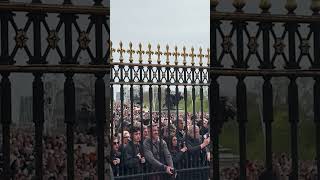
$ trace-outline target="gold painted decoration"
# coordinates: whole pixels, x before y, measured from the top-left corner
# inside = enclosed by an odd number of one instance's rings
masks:
[[[149,42],[148,47],[148,51],[146,51],[146,53],[148,56],[148,63],[151,64],[152,62],[152,56],[154,53],[151,49],[151,45]]]
[[[119,44],[120,48],[116,51],[120,54],[119,61],[120,59],[120,63],[123,63],[124,60],[123,53],[125,53],[125,50],[123,48],[123,44],[121,40]]]
[[[129,62],[132,63],[133,63],[133,55],[135,52],[135,50],[133,50],[133,46],[131,41],[129,44],[129,50],[127,50],[127,52],[129,55]]]

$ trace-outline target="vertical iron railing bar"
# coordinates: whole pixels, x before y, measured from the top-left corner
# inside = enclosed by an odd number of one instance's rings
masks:
[[[187,104],[188,106],[187,102],[188,94],[187,89],[187,85],[184,85],[184,109],[185,107],[184,112],[185,110],[184,115],[185,126],[184,128],[185,134],[183,142],[186,143],[186,139],[188,135],[188,131],[187,127],[188,125],[187,121],[188,115]],[[184,78],[184,83],[187,83],[187,77],[186,72],[187,74],[187,68],[183,68]],[[187,153],[187,158],[186,165],[185,167],[189,168],[190,166],[189,158],[189,153]]]
[[[110,83],[110,87],[111,103],[110,101],[111,106],[111,110],[112,110],[110,115],[111,125],[111,129],[110,138],[111,142],[113,142],[115,133],[114,130],[114,113],[112,112],[115,112],[114,105],[114,88],[113,86],[115,85],[111,84]],[[113,77],[111,77],[111,81],[113,81]],[[110,72],[111,76],[113,76],[112,72],[111,74]]]
[[[42,180],[43,178],[43,138],[44,116],[44,90],[42,78],[42,73],[34,73],[33,90],[33,119],[35,126],[35,144],[34,148],[35,154],[35,174],[37,179]],[[42,64],[46,63],[43,59],[41,52],[41,25],[45,20],[46,14],[42,13],[27,13],[28,19],[33,25],[33,41],[34,51],[33,56],[29,58],[28,64]],[[32,1],[32,3],[41,3],[41,1]]]
[[[158,112],[159,110],[158,119],[158,124],[160,130],[162,127],[162,101],[161,103],[162,99],[162,89],[161,84],[160,84],[158,86],[158,103],[159,107],[157,108],[159,108]],[[157,75],[158,79],[157,77],[158,84],[159,83],[161,83],[162,79],[161,78],[161,69],[162,69],[161,67],[157,67],[157,73],[158,71]],[[161,140],[162,136],[161,134],[163,133],[160,133],[160,138]],[[150,136],[151,138],[151,133]]]
[[[263,115],[263,119],[265,126],[265,156],[266,160],[265,164],[266,168],[265,172],[266,174],[266,178],[271,179],[273,179],[273,172],[272,149],[272,133],[273,111],[273,91],[271,81],[272,76],[264,76],[264,83],[262,86],[262,91]],[[270,50],[270,32],[271,34],[273,28],[273,24],[270,22],[262,22],[258,24],[262,32],[263,52],[263,60],[260,64],[259,68],[262,69],[274,69],[273,61],[270,58],[271,51]]]
[[[241,180],[245,180],[246,178],[246,162],[247,158],[246,151],[246,130],[247,112],[247,108],[246,85],[244,81],[244,77],[238,76],[237,91],[236,95],[237,101],[237,115],[239,126],[239,136],[240,156],[240,178]]]
[[[124,154],[124,84],[121,84],[120,87],[120,116],[121,134],[121,144],[120,148],[121,154]],[[119,65],[120,75],[120,81],[123,82],[124,82],[123,73],[124,66],[123,65]],[[122,174],[123,175],[125,170],[123,165],[122,167],[121,165],[120,170],[120,174]],[[120,162],[124,162],[123,156],[121,156]]]
[[[218,114],[220,112],[219,89],[219,84],[217,80],[218,77],[213,75],[210,69],[208,71],[208,76],[209,86],[208,90],[209,112],[209,120],[210,126],[209,130],[210,134],[211,149],[210,150],[212,155],[211,160],[211,164],[212,170],[210,173],[210,178],[216,180],[220,180],[220,167],[219,160],[220,162],[219,143],[219,134],[220,129],[219,127],[221,123]],[[224,52],[224,50],[218,60],[218,55],[217,34],[223,35],[223,33],[220,26],[221,22],[217,20],[212,20],[211,17],[210,26],[210,59],[208,63],[210,68],[217,67],[221,67],[220,63],[221,63]]]
[[[319,171],[320,173],[320,77],[318,76],[314,76],[313,79],[314,79],[313,94],[314,102],[313,106],[314,110],[314,119],[316,135],[315,144],[316,142],[316,159],[315,157],[316,162],[315,162],[318,174],[317,176],[317,180],[320,180]],[[312,62],[311,58],[312,59],[310,54],[308,54],[308,57],[312,65],[312,68],[316,69],[320,67],[320,51],[316,50],[320,48],[320,23],[314,23],[310,24],[310,30],[307,37],[308,41],[311,37],[312,34],[313,36],[313,46],[314,50],[313,55],[314,60]],[[318,16],[319,14],[317,7],[315,10],[314,8],[314,12],[313,16]]]
[[[144,99],[143,94],[143,86],[142,84],[138,87],[140,87],[139,91],[140,99],[139,97],[140,105],[140,122],[142,123],[140,123],[141,132],[143,132],[143,126],[144,122],[143,124],[144,119],[143,114],[143,97]],[[139,73],[139,82],[142,83],[143,81],[143,67],[141,66],[138,67]],[[143,139],[142,137],[141,146],[143,146],[144,137]],[[149,132],[149,134],[151,138],[151,134]],[[139,63],[142,64],[142,63],[143,62]]]
[[[178,132],[179,115],[179,106],[180,96],[178,82],[179,84],[179,80],[178,76],[179,78],[178,74],[179,68],[176,67],[174,68],[175,72],[176,79],[175,84],[176,82],[175,95],[177,99],[178,97],[178,100],[176,102],[176,124],[175,124]]]
[[[299,171],[298,173],[299,168],[298,155],[298,124],[299,120],[298,93],[298,89],[295,76],[289,76],[290,82],[288,88],[288,107],[289,121],[291,125],[291,157],[292,159],[291,164],[292,170],[290,174],[290,178],[293,180],[298,180],[299,176]],[[285,30],[283,34],[288,34],[288,58],[289,58],[286,62],[285,70],[286,69],[300,69],[298,62],[296,58],[296,36],[298,29],[299,25],[298,24],[294,22],[289,22],[291,23],[285,23]],[[282,38],[286,37],[283,35]]]
[[[68,180],[73,180],[74,178],[74,133],[75,113],[75,87],[73,79],[74,74],[72,73],[67,73],[65,74],[66,78],[64,85],[64,89],[65,115],[65,121],[67,128],[67,133],[66,131],[67,137],[67,162]]]
[[[67,176],[68,180],[74,179],[74,149],[73,145],[74,141],[74,131],[73,127],[75,122],[75,89],[73,79],[74,73],[69,73],[65,75],[64,91],[65,115],[65,121],[67,128],[66,134],[67,142]],[[64,30],[65,36],[64,40],[65,48],[65,56],[61,60],[61,64],[76,64],[75,60],[73,56],[72,37],[72,26],[75,21],[77,17],[73,14],[59,14],[60,20],[64,25]]]
[[[165,69],[167,78],[166,82],[168,83],[167,88],[166,94],[167,104],[167,123],[168,123],[167,127],[167,131],[169,139],[171,142],[171,137],[170,133],[171,129],[170,124],[171,126],[171,111],[172,101],[171,103],[170,101],[171,97],[170,99],[171,94],[170,85],[170,72],[171,68],[170,67],[166,67]],[[169,103],[170,102],[170,105]]]
[[[95,74],[96,78],[95,87],[95,102],[97,134],[97,167],[97,171],[98,180],[105,180],[105,132],[110,133],[106,129],[106,119],[110,119],[110,86],[110,71],[107,72],[99,73]],[[95,59],[91,61],[93,64],[102,65],[109,64],[109,59],[105,61],[103,53],[104,45],[105,45],[102,39],[103,35],[103,24],[107,18],[105,15],[93,15],[89,18],[95,23],[95,49],[96,54]],[[106,78],[106,82],[105,84],[104,78]],[[106,93],[108,93],[107,98]]]
[[[298,155],[298,130],[299,114],[298,101],[299,103],[298,96],[298,87],[296,81],[296,77],[289,77],[290,81],[288,88],[288,95],[289,121],[291,125],[291,157],[292,161],[291,164],[292,170],[290,176],[293,180],[298,180],[298,176],[299,176],[298,172],[299,168]]]
[[[12,122],[12,116],[11,83],[9,77],[10,73],[1,73],[2,79],[0,85],[1,107],[1,112],[0,117],[1,115],[2,133],[2,145],[3,163],[2,168],[3,172],[2,178],[5,180],[9,180],[11,172],[10,163],[10,126]],[[12,58],[9,54],[9,20],[12,24],[14,14],[8,11],[2,11],[0,16],[1,24],[1,47],[0,64],[7,64],[7,65],[15,63]]]
[[[315,157],[317,168],[317,172],[320,172],[320,77],[314,77],[315,81],[313,89],[314,91],[314,120],[316,127],[315,125],[316,135],[316,159]],[[317,177],[318,180],[320,179],[320,178],[319,174]]]
[[[1,113],[2,133],[3,141],[2,139],[3,146],[2,144],[3,152],[3,179],[5,180],[9,180],[11,179],[10,174],[11,174],[10,161],[10,126],[12,122],[12,109],[11,88],[11,83],[9,77],[9,73],[2,73],[2,78],[0,86],[1,86]],[[4,49],[2,46],[2,50]]]
[[[35,153],[35,163],[36,177],[40,180],[42,179],[43,173],[43,143],[42,145],[43,137],[44,116],[44,109],[43,105],[44,100],[43,95],[44,97],[44,91],[42,78],[42,74],[40,73],[36,73],[34,74],[33,89],[33,112],[35,127],[35,145],[34,149]]]
[[[131,124],[133,127],[134,123],[134,119],[133,112],[134,100],[133,102],[134,97],[133,88],[133,84],[130,84],[130,110]],[[129,66],[130,74],[130,78],[129,80],[130,82],[134,82],[133,74],[134,66]],[[143,132],[142,130],[141,132]]]
[[[192,118],[193,125],[194,139],[196,136],[196,104],[195,87],[195,67],[194,67],[192,68],[191,69],[191,76],[192,80],[191,78],[192,90],[192,114],[191,118]],[[196,155],[194,159],[193,160],[197,163],[194,163],[195,168],[196,167],[199,167],[200,163],[200,154],[202,153],[198,152],[200,153]]]
[[[149,119],[151,123],[151,130],[152,128],[152,123],[153,119],[152,116],[153,110],[152,112],[153,102],[153,91],[152,84],[150,84],[149,87]],[[152,77],[152,68],[150,65],[148,69],[149,73],[149,82],[151,83],[153,82]],[[151,142],[150,140],[151,144],[151,146],[153,150],[152,138],[152,134],[150,134]],[[161,134],[160,132],[161,128],[160,130],[158,129],[159,130],[159,134]],[[161,142],[160,144],[160,149],[161,147]],[[161,141],[161,136],[160,139]],[[150,63],[151,65],[151,62]]]
[[[244,81],[245,76],[239,76],[237,77],[238,81],[236,91],[237,111],[237,115],[239,127],[239,138],[240,160],[240,180],[245,180],[247,175],[246,168],[247,155],[246,142],[246,133],[247,111],[247,106],[246,89],[246,85]],[[233,67],[236,68],[248,68],[247,64],[244,60],[244,29],[246,28],[247,24],[246,22],[240,21],[234,21],[232,22],[233,26],[233,29],[235,29],[236,33],[237,58],[236,62]]]
[[[273,112],[273,91],[271,82],[271,77],[264,77],[263,92],[263,120],[265,124],[265,130],[266,156],[266,163],[265,161],[266,169],[266,174],[267,178],[273,178],[273,171],[272,152],[272,132]]]

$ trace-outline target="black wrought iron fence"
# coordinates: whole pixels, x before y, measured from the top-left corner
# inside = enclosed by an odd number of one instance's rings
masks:
[[[43,77],[49,73],[60,73],[65,75],[64,90],[64,121],[66,125],[66,149],[61,149],[61,151],[66,151],[67,168],[67,179],[75,179],[74,134],[74,129],[76,121],[75,102],[75,90],[74,75],[81,73],[92,74],[96,76],[95,85],[95,95],[96,97],[95,106],[97,149],[96,174],[99,180],[105,180],[105,143],[104,138],[109,129],[104,129],[105,125],[110,119],[105,114],[109,114],[110,98],[109,94],[110,72],[109,53],[108,49],[110,31],[109,26],[110,9],[109,11],[109,1],[97,0],[92,1],[87,5],[75,5],[69,0],[64,0],[62,4],[45,4],[38,0],[34,0],[30,3],[16,3],[5,0],[0,0],[1,40],[0,71],[2,77],[1,84],[1,106],[2,144],[3,165],[2,166],[3,171],[0,178],[5,180],[16,179],[17,172],[15,168],[11,163],[13,149],[10,148],[11,142],[10,138],[12,121],[12,98],[15,94],[12,93],[10,76],[15,73],[28,73],[34,76],[32,87],[33,97],[33,119],[35,130],[33,153],[34,151],[35,174],[33,175],[35,179],[44,179],[45,175],[45,169],[49,167],[44,164],[43,128],[45,119],[44,116],[44,88]],[[87,62],[78,61],[80,53],[86,53],[89,57]],[[20,54],[21,52],[25,53],[26,58]],[[51,57],[52,53],[56,53],[57,56]],[[48,20],[48,16],[56,20]],[[88,17],[84,21],[82,16]],[[82,18],[82,23],[79,22],[79,18]],[[58,58],[59,63],[55,63]]]
[[[237,0],[231,1],[235,12],[224,12],[223,9],[219,10],[219,6],[221,3],[217,0],[212,0],[210,15],[211,35],[210,81],[209,100],[212,105],[210,107],[211,127],[213,140],[213,180],[221,179],[219,171],[219,137],[220,133],[218,128],[222,123],[219,99],[219,95],[221,91],[220,86],[223,82],[217,81],[224,76],[230,76],[237,79],[236,93],[237,105],[237,117],[239,128],[240,172],[239,179],[244,180],[248,178],[247,153],[247,141],[246,137],[248,116],[247,101],[247,85],[244,81],[250,77],[258,77],[262,78],[264,82],[261,88],[263,103],[263,120],[265,127],[265,161],[266,170],[260,175],[264,179],[277,179],[272,159],[273,150],[272,145],[272,125],[274,120],[273,101],[273,88],[271,80],[277,77],[286,77],[290,82],[287,88],[288,110],[288,121],[291,131],[291,169],[289,173],[289,179],[300,180],[298,150],[303,151],[303,147],[298,147],[299,117],[299,94],[298,90],[297,79],[311,77],[314,79],[314,121],[316,133],[316,156],[317,172],[320,172],[320,157],[319,135],[320,129],[319,112],[319,102],[320,98],[319,91],[320,82],[319,75],[320,56],[319,52],[320,44],[319,28],[320,22],[319,16],[320,4],[317,0],[299,2],[310,4],[311,10],[310,15],[297,15],[295,12],[298,6],[297,1],[293,0],[284,1],[287,14],[281,15],[271,13],[271,4],[269,0],[263,0],[259,1],[259,7],[262,13],[248,13],[244,12],[247,2],[242,0]],[[274,2],[273,7],[281,8]],[[315,178],[320,179],[317,175]]]
[[[136,50],[130,42],[128,49],[124,48],[121,41],[119,46],[111,49],[112,74],[111,85],[113,97],[111,103],[113,107],[111,130],[113,146],[111,158],[115,179],[174,179],[174,173],[177,179],[209,179],[209,164],[210,160],[209,141],[208,84],[208,76],[209,48],[205,51],[201,48],[196,52],[194,48],[187,50],[185,46],[180,51],[177,46],[172,50],[168,45],[162,50],[159,44],[155,49],[149,44],[145,50],[140,43]],[[174,172],[172,176],[166,170],[166,166],[172,167]]]

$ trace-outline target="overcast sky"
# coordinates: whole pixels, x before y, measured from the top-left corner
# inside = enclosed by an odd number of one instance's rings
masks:
[[[206,48],[209,47],[210,42],[209,7],[209,0],[133,0],[111,0],[111,39],[116,45],[122,40],[127,48],[128,42],[132,41],[135,46],[141,41],[145,45],[150,42],[154,45],[158,43],[162,45],[168,44],[173,47],[174,45],[191,47],[192,46],[197,47],[201,46]]]

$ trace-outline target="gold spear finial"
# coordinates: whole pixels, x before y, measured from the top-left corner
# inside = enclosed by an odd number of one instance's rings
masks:
[[[115,52],[115,48],[114,50],[112,41],[110,41],[110,48],[109,46],[110,50],[110,63],[114,62],[113,61],[113,52]]]
[[[160,49],[160,45],[158,43],[157,47],[157,51],[154,53],[158,56],[157,59],[157,63],[160,64],[161,63],[161,59],[160,58],[163,53],[162,53]]]
[[[269,0],[261,0],[259,6],[262,11],[262,13],[269,13],[269,9],[271,8],[271,4]]]
[[[150,65],[152,62],[152,58],[151,58],[154,53],[151,49],[151,45],[149,42],[148,47],[148,51],[146,51],[146,53],[148,56],[148,61]]]
[[[173,54],[175,58],[175,62],[174,60],[176,66],[177,64],[178,66],[178,56],[180,56],[180,53],[178,52],[178,48],[176,45],[174,49],[175,49],[175,50]]]
[[[294,10],[295,11],[297,7],[297,3],[296,0],[287,0],[286,5],[285,3],[285,7],[288,11],[288,14],[294,14]]]
[[[199,54],[197,56],[199,59],[199,65],[202,66],[203,64],[202,60],[204,56],[202,53],[202,49],[200,46],[199,50]]]
[[[123,44],[121,40],[119,44],[120,48],[116,51],[119,53],[120,53],[120,58],[119,56],[120,63],[123,63],[124,57],[123,59],[123,54],[125,51],[123,48]]]
[[[183,58],[183,65],[186,65],[187,63],[186,58],[188,55],[186,52],[186,48],[187,47],[183,46],[183,53],[181,53],[181,55]]]
[[[243,7],[246,5],[246,0],[233,0],[233,5],[236,9],[237,12],[242,12]]]
[[[169,65],[170,63],[169,59],[172,54],[169,50],[169,45],[166,45],[166,52],[164,54],[166,57],[166,64]]]
[[[210,6],[212,7],[212,11],[216,11],[216,8],[219,3],[219,0],[210,0]]]
[[[207,59],[207,65],[209,68],[210,64],[210,50],[211,49],[207,48],[207,54],[205,56]]]
[[[312,0],[311,5],[310,7],[313,12],[313,13],[318,15],[320,10],[320,0]]]
[[[129,62],[132,63],[133,63],[133,55],[135,52],[133,49],[133,45],[131,41],[129,44],[129,50],[127,50],[127,53],[129,53]]]
[[[139,63],[142,63],[143,62],[142,55],[146,53],[142,50],[142,45],[143,44],[139,43],[139,50],[135,52],[139,55]]]
[[[195,64],[194,58],[197,56],[194,54],[194,47],[191,47],[191,52],[189,56],[190,58],[191,56],[191,65],[194,66]]]

